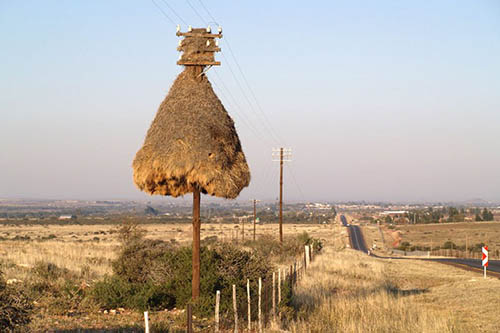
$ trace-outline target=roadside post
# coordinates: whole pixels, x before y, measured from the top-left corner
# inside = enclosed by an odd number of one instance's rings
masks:
[[[482,247],[482,265],[484,269],[484,278],[486,278],[486,274],[488,263],[488,248],[489,247],[486,246]]]
[[[144,312],[145,328],[145,333],[149,333],[150,332],[149,329],[149,323],[148,312],[146,312],[148,311]]]

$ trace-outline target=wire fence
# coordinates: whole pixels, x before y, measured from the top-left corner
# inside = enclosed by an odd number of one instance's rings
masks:
[[[303,254],[288,265],[283,266],[269,276],[259,278],[257,282],[248,280],[246,284],[246,297],[242,303],[242,297],[237,297],[236,292],[242,289],[233,284],[232,288],[232,302],[233,306],[232,313],[220,313],[221,293],[218,289],[214,295],[215,301],[213,323],[213,332],[263,332],[272,326],[276,327],[282,318],[282,310],[285,304],[290,301],[298,282],[305,278],[307,270],[315,257],[313,246],[305,245]],[[186,332],[193,332],[193,318],[191,304],[188,304],[186,310]],[[149,332],[149,324],[148,313],[144,312],[146,332]]]

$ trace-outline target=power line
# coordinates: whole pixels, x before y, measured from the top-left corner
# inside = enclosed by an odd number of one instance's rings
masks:
[[[235,113],[246,127],[251,131],[253,135],[263,143],[266,144],[268,143],[264,141],[264,137],[262,135],[254,126],[246,116],[244,112],[241,109],[241,108],[236,102],[234,97],[227,88],[222,80],[219,82],[224,86],[226,90],[228,95],[235,101],[231,102],[230,103],[229,99],[225,98],[225,95],[223,91],[216,82],[212,77],[212,83],[217,89],[222,96],[227,102],[235,105],[236,107],[233,109]],[[237,110],[238,108],[240,111],[239,113]]]
[[[236,99],[229,89],[227,87],[224,82],[219,75],[217,71],[213,70],[215,71],[213,71],[219,80],[221,84],[231,98],[233,102],[233,103],[241,112],[242,116],[241,116],[245,123],[249,128],[259,139],[264,140],[264,136],[261,132],[246,115],[241,106],[237,103]],[[266,142],[262,142],[265,143],[269,144],[271,142]],[[214,81],[214,85],[216,85],[217,87],[217,85]]]
[[[217,21],[211,14],[208,10],[206,6],[203,4],[202,0],[199,0],[199,1],[201,5],[213,21],[214,23],[218,24]]]
[[[264,112],[244,73],[243,72],[230,45],[229,41],[226,36],[225,40],[232,57],[248,89],[254,100],[256,105],[264,120],[264,125],[269,128],[269,131],[273,137],[277,144],[284,143],[284,140],[282,140],[271,124],[271,123]],[[242,91],[245,98],[254,112],[253,107],[236,77],[233,71],[229,62],[225,56],[224,52],[220,52],[226,61],[230,70],[238,85]],[[199,0],[200,5],[202,6],[212,20],[217,24],[217,20],[215,18],[210,12],[201,0]],[[201,18],[203,22],[207,23],[196,10],[188,0],[186,0],[195,13]]]
[[[252,96],[256,105],[265,120],[261,122],[266,131],[271,134],[270,138],[279,144],[281,140],[272,126],[269,120],[266,116],[247,80],[242,70],[228,41],[227,44],[232,57]],[[239,117],[242,121],[255,136],[260,141],[265,144],[269,144],[272,142],[267,142],[267,136],[263,135],[247,116],[242,107],[237,103],[236,99],[227,87],[222,79],[216,71],[214,71],[224,89],[225,89],[236,107],[242,113],[236,112]],[[229,61],[223,52],[222,54],[233,77],[247,102],[254,114],[258,115],[255,110],[253,105],[236,75]],[[162,0],[165,5],[187,26],[187,22],[170,6],[166,0]],[[153,0],[151,1],[171,23],[175,24],[171,17]],[[193,11],[203,23],[207,24],[207,23],[189,0],[186,1]],[[210,18],[218,25],[213,15],[208,10],[201,0],[199,0],[200,4],[207,13]],[[220,92],[222,91],[215,82],[213,82]],[[260,188],[261,184],[256,183],[257,187]],[[266,180],[269,173],[266,173]]]
[[[250,120],[243,115],[245,114],[242,110],[242,115],[238,114],[247,127],[251,130],[256,137],[262,140],[261,135],[257,133],[255,126],[249,121]],[[162,0],[165,5],[185,24],[187,25],[187,22],[174,10],[172,6],[170,6],[166,0]],[[153,0],[152,0],[153,4],[157,7],[170,22],[175,23],[157,3]],[[201,20],[205,22],[205,21],[188,0],[187,1],[188,5],[192,8],[195,13]],[[236,100],[232,95],[225,85],[221,78],[216,74],[223,85],[231,97],[236,102]],[[237,107],[241,110],[241,107],[235,102],[234,102]],[[215,82],[212,83],[217,86]]]
[[[188,25],[186,21],[178,14],[177,13],[172,7],[172,6],[169,5],[166,0],[162,0],[165,5],[177,16],[180,20],[181,21],[186,25]]]
[[[247,87],[255,101],[255,105],[256,104],[264,119],[267,123],[271,131],[275,135],[278,140],[278,142],[284,143],[284,142],[279,136],[277,132],[275,131],[257,99],[255,94],[249,83],[238,62],[231,47],[228,39],[226,37],[225,42],[226,46],[227,45],[229,50],[238,69]],[[225,53],[221,52],[221,53],[225,59],[224,54]]]
[[[151,0],[152,2],[171,23],[175,25],[176,24],[165,12],[154,0]]]
[[[195,13],[201,20],[205,25],[209,25],[207,23],[195,8],[191,3],[189,0],[186,0],[186,1],[191,8]]]
[[[232,75],[241,91],[248,103],[253,112],[256,113],[252,104],[246,93],[233,70],[232,66],[228,60],[225,56],[224,52],[221,53]],[[200,18],[202,22],[207,23],[200,14],[191,3],[189,0],[186,1],[196,15]],[[267,125],[264,121],[263,125],[270,128],[268,130],[272,137],[274,134],[273,141],[274,139],[278,145],[280,141],[273,131],[274,131],[272,127]],[[200,0],[200,3],[205,10],[211,18],[216,23],[215,19],[210,13],[204,4]],[[230,50],[233,55],[234,60],[239,68],[240,72],[242,73],[241,68],[237,62],[235,56],[234,58],[234,53]],[[254,98],[255,100],[255,96],[252,92]],[[258,103],[255,104],[259,107]],[[245,81],[247,79],[244,77]],[[248,81],[247,84],[248,86]]]
[[[291,168],[291,164],[289,168],[288,168],[290,175],[291,173],[292,179],[298,190],[300,195],[301,196],[303,201],[306,202],[306,200],[303,192],[295,176],[295,174],[292,167]]]
[[[238,79],[233,69],[224,52],[221,52],[222,55],[234,79],[242,93],[245,99],[249,105],[252,111],[256,114],[256,111],[252,103],[249,98],[245,92],[245,90]],[[279,141],[270,128],[266,128],[271,135],[275,143],[279,145]],[[264,123],[262,124],[266,127],[269,127]]]
[[[263,169],[262,167],[262,172],[260,176],[259,181],[256,182],[256,189],[258,193],[262,193],[265,188],[265,187],[269,182],[270,176],[274,174],[275,175],[280,175],[272,165],[271,161],[269,161],[266,159],[264,163],[265,163]]]

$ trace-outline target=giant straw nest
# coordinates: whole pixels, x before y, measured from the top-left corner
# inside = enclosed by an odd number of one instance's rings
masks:
[[[233,121],[214,92],[206,76],[197,74],[194,67],[188,66],[177,78],[159,109],[147,133],[143,146],[137,153],[133,162],[134,182],[138,188],[150,194],[165,195],[176,197],[192,192],[197,189],[203,193],[225,198],[235,198],[250,181],[250,173]]]

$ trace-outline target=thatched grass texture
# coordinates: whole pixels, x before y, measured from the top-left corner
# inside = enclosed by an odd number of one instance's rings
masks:
[[[197,188],[203,193],[225,198],[236,198],[243,188],[249,185],[250,173],[233,121],[214,92],[210,83],[205,75],[198,75],[196,66],[188,66],[177,78],[159,109],[146,136],[143,146],[137,153],[133,162],[134,181],[138,188],[150,194],[167,195],[175,197],[187,194]]]

